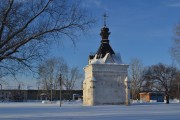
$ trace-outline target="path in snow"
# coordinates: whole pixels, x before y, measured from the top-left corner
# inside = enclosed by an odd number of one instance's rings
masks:
[[[0,120],[180,120],[180,104],[176,103],[177,104],[168,104],[170,105],[164,104],[157,104],[150,103],[152,104],[134,104],[129,106],[121,105],[117,105],[95,106],[92,107],[82,106],[82,104],[63,104],[61,108],[60,108],[58,104],[52,104],[32,103],[0,103]]]

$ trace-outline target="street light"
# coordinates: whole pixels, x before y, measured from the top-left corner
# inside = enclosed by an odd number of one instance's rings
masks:
[[[51,104],[52,102],[52,90],[53,84],[51,82]]]
[[[2,92],[2,84],[0,84],[1,88],[1,92]],[[1,93],[1,94],[2,94],[3,93]],[[1,96],[2,98],[2,95]],[[1,99],[1,98],[0,97],[0,99]]]
[[[178,92],[179,104],[180,102],[180,89],[179,91],[180,85],[180,81],[178,81]]]
[[[0,84],[1,88],[1,92],[2,90],[2,84]]]
[[[62,90],[62,78],[61,73],[59,78],[60,86],[60,108],[62,103],[61,102],[62,92],[61,94]]]

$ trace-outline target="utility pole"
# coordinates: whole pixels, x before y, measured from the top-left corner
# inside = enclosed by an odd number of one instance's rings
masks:
[[[53,84],[51,82],[51,104],[52,102],[52,92]]]
[[[1,88],[1,92],[2,90],[2,84],[0,84]]]
[[[180,87],[180,81],[178,81],[178,92],[179,104],[180,102],[180,89],[179,91]]]
[[[2,84],[0,84],[1,88],[1,93],[2,91]],[[2,92],[1,95],[0,100],[2,97]]]
[[[61,94],[62,90],[62,78],[61,73],[59,78],[60,86],[60,106],[61,108],[62,100],[61,102],[62,92]]]

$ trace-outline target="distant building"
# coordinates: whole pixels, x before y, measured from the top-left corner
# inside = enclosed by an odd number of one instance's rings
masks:
[[[164,102],[164,92],[141,92],[140,94],[139,92],[140,98],[140,100],[144,102],[149,102],[153,101],[158,102]]]
[[[89,56],[88,65],[84,68],[85,74],[85,79],[83,82],[83,104],[89,106],[105,104],[129,104],[129,98],[130,100],[129,94],[129,90],[128,71],[128,65],[122,63],[121,57],[120,55],[115,53],[111,47],[109,43],[108,37],[110,36],[109,28],[106,27],[105,23],[104,26],[101,30],[100,34],[102,38],[100,47],[99,48],[95,55],[91,55]]]
[[[0,91],[0,102],[24,102],[30,100],[51,100],[50,95],[51,97],[51,91],[49,90],[50,91],[42,90],[14,90],[16,89],[12,90],[13,89],[9,90],[3,90],[5,89],[1,90]],[[77,100],[77,95],[79,95],[79,97],[82,97],[82,90],[72,90],[70,97],[71,97],[70,100],[73,100],[73,95],[74,93]],[[52,90],[52,94],[53,100],[59,100],[60,96],[59,90]],[[69,96],[68,91],[64,90],[62,90],[62,100],[69,100]]]
[[[3,102],[21,102],[27,100],[27,94],[28,96],[27,91],[28,90],[0,90],[0,101]]]

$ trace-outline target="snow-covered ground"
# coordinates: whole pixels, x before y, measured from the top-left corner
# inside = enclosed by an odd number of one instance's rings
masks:
[[[58,106],[60,105],[55,103],[51,104],[44,104],[36,102],[26,102],[22,103],[0,103],[0,120],[180,120],[180,104],[178,103],[165,104],[163,103],[135,103],[129,106],[121,105],[115,105],[95,106],[92,107],[84,106],[79,102],[75,102],[63,103],[61,108]]]

